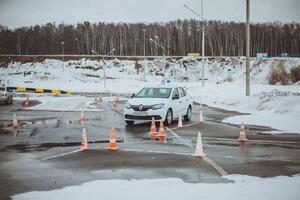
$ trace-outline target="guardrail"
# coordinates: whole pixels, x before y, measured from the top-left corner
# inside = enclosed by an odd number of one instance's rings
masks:
[[[72,94],[72,92],[68,90],[49,89],[40,88],[36,88],[20,87],[7,87],[8,90],[13,90],[17,92],[26,92],[43,93],[50,93],[55,95],[62,94]]]

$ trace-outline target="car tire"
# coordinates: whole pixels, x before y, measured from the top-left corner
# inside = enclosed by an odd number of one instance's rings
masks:
[[[7,98],[4,103],[7,105],[11,104],[10,103],[10,98]]]
[[[186,121],[190,121],[192,116],[192,110],[190,105],[187,110],[186,115],[184,117],[185,122]]]
[[[127,127],[128,126],[133,126],[134,125],[134,121],[128,120],[126,120]]]
[[[170,108],[167,112],[165,119],[165,125],[171,125],[173,121],[173,114],[171,109]]]

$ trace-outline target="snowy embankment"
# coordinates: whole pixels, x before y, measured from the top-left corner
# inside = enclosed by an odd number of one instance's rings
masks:
[[[272,134],[285,132],[286,133],[296,133],[300,134],[300,89],[299,85],[287,86],[276,86],[256,84],[251,85],[252,96],[246,97],[245,92],[244,82],[236,82],[234,83],[225,83],[221,85],[208,84],[204,87],[194,86],[190,87],[189,92],[194,95],[195,100],[206,104],[210,106],[236,111],[244,113],[248,113],[251,115],[240,115],[227,118],[223,121],[230,123],[239,124],[243,122],[246,124],[269,126],[279,131],[271,131]]]
[[[135,61],[120,61],[116,59],[103,62],[82,59],[77,61],[70,61],[62,62],[58,60],[46,60],[40,63],[28,63],[22,64],[17,62],[9,64],[7,68],[0,68],[0,75],[2,83],[8,81],[13,86],[36,87],[54,89],[70,90],[74,92],[104,92],[135,93],[144,86],[153,85],[157,85],[164,79],[170,79],[173,84],[186,87],[194,99],[210,106],[218,107],[236,111],[249,113],[252,115],[237,116],[225,119],[226,122],[239,124],[243,121],[246,124],[262,125],[271,127],[287,133],[300,133],[300,114],[299,110],[300,98],[300,87],[299,83],[284,86],[280,85],[268,85],[267,78],[270,73],[271,69],[279,63],[283,64],[284,68],[288,71],[295,67],[300,66],[300,59],[296,58],[283,58],[251,59],[251,97],[245,97],[245,58],[227,58],[221,58],[209,59],[205,65],[205,76],[208,81],[206,81],[205,87],[201,87],[201,62],[197,60],[187,58],[179,60],[155,60],[146,62],[145,73],[141,67],[138,75],[135,66]],[[106,67],[106,88],[103,80],[104,64]],[[143,64],[142,60],[139,64]]]
[[[234,183],[221,183],[217,184],[201,183],[195,184],[182,182],[180,179],[165,179],[143,180],[133,180],[129,181],[125,180],[102,180],[91,182],[78,186],[72,186],[57,190],[40,192],[31,192],[15,195],[12,198],[16,200],[37,199],[63,199],[68,200],[83,199],[87,198],[90,200],[97,199],[129,199],[133,200],[150,199],[178,200],[189,199],[232,200],[251,200],[255,199],[274,200],[280,200],[285,199],[294,200],[298,200],[300,196],[300,192],[298,188],[300,184],[300,176],[289,177],[261,178],[248,176],[234,175],[225,176],[225,178]]]

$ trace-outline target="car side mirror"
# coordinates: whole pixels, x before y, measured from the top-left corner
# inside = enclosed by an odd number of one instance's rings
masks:
[[[135,97],[135,93],[133,93],[130,97],[130,98],[134,98]]]
[[[172,99],[174,100],[179,99],[179,94],[175,94]]]

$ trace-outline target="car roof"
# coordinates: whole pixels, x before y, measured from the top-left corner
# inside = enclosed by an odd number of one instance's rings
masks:
[[[158,85],[160,86],[154,85],[150,85],[152,86],[146,86],[146,88],[175,88],[178,86],[170,85]]]

